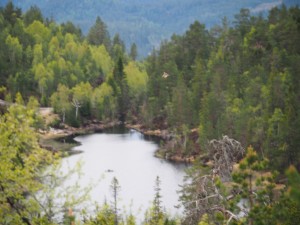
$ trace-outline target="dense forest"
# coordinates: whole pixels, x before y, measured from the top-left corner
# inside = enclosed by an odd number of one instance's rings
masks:
[[[164,211],[160,197],[160,180],[156,180],[152,205],[146,214],[144,224],[297,224],[300,220],[300,174],[300,64],[300,7],[287,7],[283,5],[272,9],[267,16],[252,16],[249,9],[242,9],[234,16],[233,27],[225,17],[221,24],[208,30],[202,22],[194,21],[183,35],[173,35],[170,40],[162,42],[159,49],[155,50],[144,61],[137,61],[137,47],[134,43],[127,55],[124,43],[118,34],[111,38],[105,23],[99,16],[86,35],[71,22],[59,24],[43,16],[40,9],[34,6],[24,13],[11,2],[0,10],[0,99],[5,99],[10,106],[1,105],[0,130],[0,224],[74,224],[75,218],[71,212],[65,214],[62,221],[58,221],[53,209],[52,201],[55,196],[48,197],[43,203],[35,196],[39,191],[51,189],[50,180],[56,175],[45,169],[47,165],[59,164],[59,154],[42,149],[38,142],[38,129],[46,129],[37,112],[39,106],[51,106],[60,117],[50,126],[84,126],[91,121],[120,121],[127,124],[140,125],[142,129],[164,131],[168,134],[160,147],[159,156],[166,158],[177,157],[194,159],[194,165],[187,173],[187,181],[179,194],[184,210],[182,218],[173,218]],[[105,204],[99,207],[95,215],[75,217],[78,224],[136,224],[135,215],[119,215],[115,201],[113,205]],[[118,193],[118,182],[115,178],[111,184],[115,197]],[[241,206],[244,200],[246,207]]]
[[[249,8],[251,12],[256,14],[261,13],[266,14],[270,8],[283,4],[289,7],[299,4],[298,0],[267,0],[263,1],[259,0],[244,1],[210,0],[187,0],[183,1],[173,0],[128,0],[124,1],[120,0],[66,0],[62,1],[56,0],[47,1],[31,0],[13,0],[14,4],[25,11],[34,5],[38,6],[46,17],[53,18],[60,23],[70,21],[81,28],[85,35],[99,14],[103,21],[108,25],[108,29],[111,35],[119,34],[129,50],[131,44],[135,43],[139,48],[139,56],[146,57],[151,51],[153,47],[158,48],[161,41],[170,38],[173,33],[180,34],[184,33],[187,27],[197,19],[203,23],[209,28],[219,23],[224,16],[232,20],[234,14],[241,8]],[[0,6],[3,6],[11,0],[0,0]]]

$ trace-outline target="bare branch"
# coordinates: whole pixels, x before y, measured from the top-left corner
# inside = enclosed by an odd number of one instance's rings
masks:
[[[233,169],[233,164],[237,162],[242,158],[245,153],[245,149],[241,146],[241,143],[233,139],[232,139],[225,135],[222,140],[218,140],[214,139],[209,142],[209,152],[210,158],[214,160],[214,171],[219,175],[222,180],[226,182],[231,180],[231,173]]]

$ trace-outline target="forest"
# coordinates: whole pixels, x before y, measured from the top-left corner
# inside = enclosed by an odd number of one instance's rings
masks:
[[[207,27],[211,27],[219,23],[223,17],[232,19],[234,14],[238,12],[240,8],[248,8],[255,14],[261,13],[266,14],[269,9],[273,6],[284,4],[289,7],[299,4],[298,0],[267,0],[263,1],[259,0],[244,1],[238,0],[234,1],[218,0],[187,0],[183,1],[173,0],[80,0],[66,0],[62,1],[56,0],[47,1],[31,0],[13,0],[15,5],[26,11],[32,6],[36,5],[40,8],[44,16],[54,19],[60,23],[70,21],[81,28],[84,34],[86,34],[98,15],[108,26],[108,30],[111,35],[119,33],[128,48],[135,42],[139,47],[139,58],[147,57],[153,47],[158,48],[161,41],[169,38],[173,33],[182,34],[191,23],[196,19],[204,23]],[[0,6],[3,5],[12,0],[0,0]]]
[[[43,149],[39,144],[39,129],[47,129],[37,112],[39,107],[52,107],[59,117],[50,125],[54,127],[72,126],[81,127],[92,121],[107,123],[114,121],[140,126],[142,130],[166,131],[167,135],[162,142],[157,155],[164,158],[192,159],[193,165],[187,173],[187,181],[178,194],[184,210],[182,218],[173,218],[165,212],[161,202],[159,177],[155,183],[155,196],[143,222],[144,225],[172,224],[201,225],[210,224],[298,224],[300,220],[300,63],[300,8],[283,6],[272,8],[267,16],[252,16],[249,9],[241,9],[234,17],[232,24],[224,17],[222,23],[208,30],[205,25],[197,21],[193,22],[183,35],[174,35],[142,61],[137,60],[138,46],[133,43],[128,54],[123,41],[117,33],[111,38],[106,25],[99,16],[85,36],[73,22],[57,23],[53,19],[45,18],[38,7],[32,6],[25,13],[11,2],[0,9],[0,98],[10,105],[1,104],[0,129],[0,224],[137,224],[135,215],[119,215],[115,201],[113,205],[104,203],[94,215],[75,216],[69,210],[59,222],[53,213],[52,197],[41,203],[36,196],[39,191],[51,189],[50,180],[56,175],[45,169],[49,165],[59,165],[60,154]],[[118,195],[118,181],[113,179],[112,188],[114,195]],[[243,201],[247,202],[247,208],[240,206]]]

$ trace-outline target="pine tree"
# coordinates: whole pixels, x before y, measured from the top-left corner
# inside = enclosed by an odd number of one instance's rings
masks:
[[[129,54],[131,59],[134,61],[137,59],[138,54],[137,47],[135,43],[134,42],[131,46],[130,50],[130,54]]]
[[[87,36],[87,38],[88,42],[92,45],[103,45],[105,46],[107,51],[110,51],[111,47],[111,43],[109,34],[106,24],[102,21],[100,17],[98,16],[96,19],[95,24],[91,27]]]
[[[44,21],[44,20],[41,10],[36,6],[31,6],[26,12],[23,17],[24,19],[24,24],[28,26],[29,25],[32,23],[34,23],[32,22],[36,20],[42,22]]]
[[[163,212],[161,204],[162,202],[161,197],[162,199],[161,192],[161,182],[159,178],[159,176],[157,176],[155,182],[155,186],[154,188],[155,194],[153,202],[153,216],[152,220],[153,224],[158,224],[158,223],[163,217]]]
[[[114,177],[111,183],[111,186],[110,186],[112,193],[113,198],[112,207],[114,214],[114,225],[118,225],[119,223],[119,215],[118,210],[119,212],[118,205],[118,200],[120,189],[121,188],[117,179],[117,178]]]
[[[124,122],[130,105],[129,90],[129,88],[124,70],[124,67],[122,58],[119,58],[117,64],[114,69],[113,74],[113,76],[114,80],[111,80],[111,86],[113,87],[115,96],[117,97],[118,107],[119,120],[123,122]]]

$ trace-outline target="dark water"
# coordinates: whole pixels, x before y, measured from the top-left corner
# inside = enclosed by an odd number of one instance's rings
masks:
[[[163,160],[154,157],[154,153],[158,146],[156,141],[146,140],[142,134],[133,130],[119,129],[106,130],[105,133],[98,133],[80,136],[74,139],[82,144],[74,149],[77,150],[83,150],[82,154],[76,155],[63,159],[63,170],[68,167],[73,168],[80,159],[83,163],[81,171],[85,174],[78,180],[80,186],[87,186],[90,182],[97,183],[91,192],[91,199],[101,204],[105,201],[112,202],[112,194],[110,186],[113,176],[117,178],[121,187],[119,195],[119,207],[121,211],[129,213],[130,211],[140,219],[143,218],[146,209],[150,206],[154,196],[155,177],[159,176],[161,181],[161,187],[162,203],[165,207],[167,211],[173,215],[180,214],[180,210],[173,207],[179,204],[177,191],[179,190],[179,185],[183,182],[185,164],[173,164]],[[69,180],[69,184],[75,183],[75,180]]]

